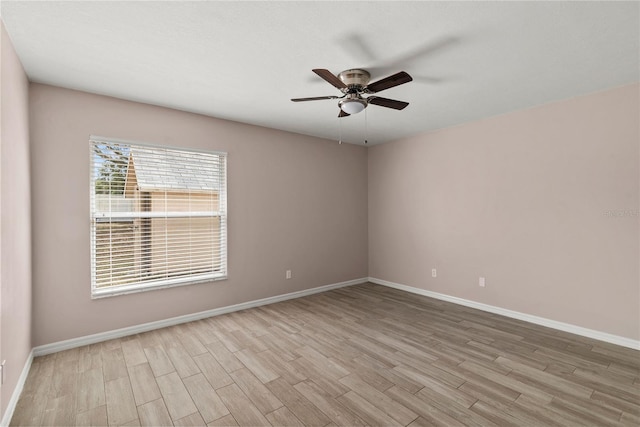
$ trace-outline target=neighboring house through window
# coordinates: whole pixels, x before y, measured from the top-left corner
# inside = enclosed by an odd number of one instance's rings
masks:
[[[226,189],[226,153],[196,151],[154,146],[91,136],[91,196],[92,296],[97,297],[171,286],[223,279],[227,276]]]

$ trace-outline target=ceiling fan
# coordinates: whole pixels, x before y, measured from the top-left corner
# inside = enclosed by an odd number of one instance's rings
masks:
[[[340,99],[338,104],[340,109],[338,117],[343,117],[358,113],[365,109],[369,104],[381,106],[398,110],[404,109],[409,103],[401,101],[375,96],[362,97],[362,95],[376,93],[412,81],[412,77],[407,73],[403,71],[369,84],[370,78],[370,73],[362,69],[351,69],[343,71],[336,76],[328,70],[324,69],[313,69],[312,71],[342,92],[343,96],[327,96],[290,99],[294,102],[310,101],[332,99]]]

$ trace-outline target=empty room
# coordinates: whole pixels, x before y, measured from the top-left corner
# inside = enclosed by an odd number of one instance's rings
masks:
[[[4,1],[0,3],[0,413],[1,426],[640,426],[640,1],[461,2],[457,1]]]

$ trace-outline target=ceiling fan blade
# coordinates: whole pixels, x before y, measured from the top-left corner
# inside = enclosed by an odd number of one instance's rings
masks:
[[[340,110],[338,117],[344,117],[349,116],[351,115],[345,112],[341,109]]]
[[[411,76],[407,72],[402,71],[390,76],[382,79],[368,85],[367,90],[372,93],[379,92],[402,84],[407,83],[413,80]]]
[[[381,106],[398,110],[402,110],[409,105],[409,103],[401,101],[390,99],[374,96],[367,98],[367,103]]]
[[[339,89],[344,89],[348,87],[343,82],[336,76],[328,70],[324,69],[313,69],[312,71],[326,81],[331,84],[335,87]]]
[[[295,98],[290,100],[294,102],[310,101],[321,100],[333,99],[337,99],[340,97],[336,96],[322,96],[320,97],[315,97],[299,98]]]
[[[366,63],[379,62],[371,47],[367,42],[362,35],[356,32],[352,32],[341,39],[339,43],[343,50],[351,56],[357,57],[356,59],[360,62]],[[368,67],[366,71],[369,71]]]

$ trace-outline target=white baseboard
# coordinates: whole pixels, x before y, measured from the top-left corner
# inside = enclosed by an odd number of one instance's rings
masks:
[[[423,289],[387,281],[385,280],[369,277],[367,281],[377,284],[449,302],[512,318],[582,336],[637,350],[640,350],[640,341],[578,326],[532,315],[460,298]]]
[[[33,357],[41,356],[86,345],[100,342],[175,325],[246,309],[302,297],[339,288],[367,282],[367,277],[357,279],[313,288],[242,303],[218,308],[196,313],[171,318],[104,332],[53,343],[35,347],[33,350]]]
[[[34,356],[34,350],[32,349],[27,358],[20,376],[12,394],[4,414],[0,423],[0,426],[4,427],[9,425],[13,416],[17,404],[25,384]]]

